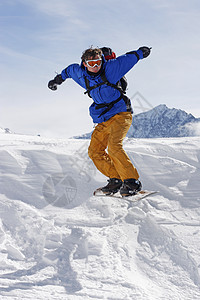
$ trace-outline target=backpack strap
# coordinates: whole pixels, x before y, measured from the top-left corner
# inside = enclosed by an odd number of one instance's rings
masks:
[[[120,85],[116,84],[113,84],[108,81],[106,76],[105,73],[105,69],[104,72],[101,73],[101,78],[103,82],[107,85],[112,87],[118,90],[121,94],[125,94],[125,93]]]
[[[84,94],[88,94],[89,97],[92,98],[90,92],[94,89],[100,86],[105,84],[105,82],[102,82],[97,84],[93,86],[90,86],[89,80],[85,75],[84,77],[86,88],[87,89],[84,93]]]
[[[114,88],[118,90],[121,94],[125,94],[125,90],[124,92],[120,85],[110,83],[107,79],[106,75],[105,74],[105,70],[103,70],[103,73],[102,71],[101,76],[102,82],[94,85],[92,86],[90,86],[89,80],[85,75],[84,77],[86,88],[87,89],[84,93],[84,94],[88,94],[89,97],[92,98],[90,92],[94,89],[100,86],[105,84]]]
[[[97,104],[95,109],[98,109],[106,107],[106,109],[97,117],[100,117],[109,111],[114,105],[115,104],[121,100],[122,99],[121,95],[120,97],[113,101],[109,103],[105,104]]]
[[[123,76],[119,81],[119,83],[124,93],[125,95],[126,93],[127,87],[128,85],[127,80],[125,76]]]
[[[96,104],[96,109],[100,109],[104,107],[106,107],[106,109],[97,117],[100,117],[106,113],[118,102],[122,99],[123,99],[127,107],[127,111],[128,111],[132,112],[131,103],[129,98],[125,95],[125,91],[118,85],[110,83],[107,79],[105,72],[105,70],[102,71],[101,76],[102,82],[97,84],[93,86],[90,86],[89,80],[85,75],[84,77],[86,88],[87,89],[84,93],[84,94],[88,94],[89,97],[92,98],[90,92],[94,89],[100,86],[105,84],[112,87],[116,89],[121,93],[120,97],[113,101],[109,103]]]

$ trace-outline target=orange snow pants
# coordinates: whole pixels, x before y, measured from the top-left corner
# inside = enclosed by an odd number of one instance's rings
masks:
[[[105,122],[99,123],[95,128],[92,134],[91,140],[88,151],[88,155],[93,161],[95,165],[100,172],[106,176],[110,178],[117,178],[122,180],[131,178],[138,179],[139,177],[138,173],[136,169],[131,162],[128,156],[123,148],[123,141],[132,123],[132,116],[131,112],[122,112],[117,114]]]

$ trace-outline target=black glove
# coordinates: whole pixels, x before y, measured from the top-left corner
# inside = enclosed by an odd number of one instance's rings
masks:
[[[60,85],[64,80],[62,78],[61,74],[60,74],[56,76],[53,80],[49,81],[48,85],[48,89],[49,88],[52,90],[57,90],[57,85]]]
[[[57,84],[56,84],[54,79],[50,81],[49,80],[48,87],[49,89],[53,90],[57,90]]]
[[[142,47],[141,47],[137,50],[141,50],[143,53],[143,58],[144,58],[148,57],[151,51],[151,48],[144,46]]]

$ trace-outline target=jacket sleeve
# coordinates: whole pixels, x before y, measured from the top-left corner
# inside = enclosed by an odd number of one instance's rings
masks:
[[[80,64],[72,64],[67,67],[61,72],[62,79],[65,80],[68,78],[69,78],[73,79],[76,83],[80,85],[81,87],[86,88],[85,84],[84,75],[84,71]]]
[[[138,61],[143,58],[143,52],[140,50],[136,50],[138,51],[132,51],[118,57],[116,59],[107,61],[106,70],[106,76],[109,82],[114,83],[114,84],[122,78]]]
[[[79,74],[80,66],[79,64],[72,64],[70,65],[64,69],[61,73],[63,80],[68,79],[66,78],[71,78],[75,80],[75,77],[76,79],[78,72]]]

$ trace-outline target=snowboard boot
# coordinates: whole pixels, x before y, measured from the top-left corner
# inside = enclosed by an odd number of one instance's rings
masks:
[[[120,179],[115,178],[111,178],[108,180],[108,184],[104,187],[101,188],[101,191],[106,195],[114,194],[118,192],[120,189],[122,185],[122,180]]]
[[[121,196],[129,196],[134,195],[141,190],[142,186],[141,182],[138,180],[134,179],[130,178],[132,179],[128,179],[124,180],[122,187],[120,188],[120,192]]]

